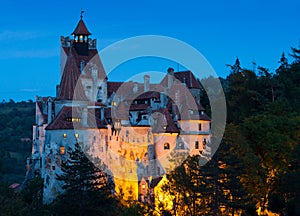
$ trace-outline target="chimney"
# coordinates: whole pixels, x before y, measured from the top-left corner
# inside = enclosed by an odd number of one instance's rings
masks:
[[[134,83],[133,90],[133,92],[134,94],[138,92],[138,83]]]
[[[101,107],[100,110],[100,119],[103,120],[104,120],[104,107]]]
[[[83,108],[82,115],[82,125],[86,127],[88,126],[87,123],[87,115],[88,113],[87,108]]]
[[[50,98],[48,98],[48,124],[50,124],[52,120],[52,99]]]
[[[144,92],[145,92],[149,91],[150,87],[150,76],[148,75],[144,75]]]
[[[169,90],[173,84],[174,70],[174,69],[170,67],[170,69],[169,67],[167,73],[168,71],[168,86],[167,86]]]

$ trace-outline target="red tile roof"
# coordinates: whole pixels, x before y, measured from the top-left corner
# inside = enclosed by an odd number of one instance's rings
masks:
[[[88,30],[83,20],[81,19],[78,23],[75,29],[72,34],[73,35],[91,35],[91,34]]]
[[[175,72],[174,75],[175,79],[176,77],[175,83],[183,83],[184,84],[189,88],[201,89],[201,87],[197,80],[191,71],[182,71],[180,72]],[[161,86],[162,85],[166,87],[168,84],[168,76],[166,75],[161,82]],[[177,79],[177,82],[176,81]]]
[[[155,124],[152,128],[153,133],[179,133],[179,130],[175,124],[169,112],[166,108],[161,108],[158,110],[156,110],[152,112],[152,116],[156,121],[156,126]],[[163,127],[166,123],[166,129],[163,128]],[[161,117],[164,116],[164,118]]]
[[[128,120],[129,116],[129,110],[127,105],[122,101],[117,105],[119,106],[115,107],[112,107],[111,110],[111,118],[114,119],[124,120]]]
[[[81,73],[76,63],[76,59],[74,55],[70,54],[67,58],[66,64],[63,73],[61,80],[60,86],[60,90],[57,99],[60,100],[87,100],[86,96],[84,92],[82,84],[79,78]]]
[[[130,111],[134,111],[147,110],[147,108],[151,105],[147,104],[131,104],[130,109]]]
[[[124,82],[107,82],[107,93],[109,98],[112,94],[114,92],[116,93],[119,88],[123,83]]]
[[[96,65],[98,69],[98,78],[103,80],[107,78],[106,73],[103,66],[100,56],[98,55],[98,51],[95,49],[90,49],[87,56],[83,55],[78,55],[75,48],[63,47],[64,51],[65,52],[67,56],[73,55],[75,59],[76,64],[79,71],[80,71],[81,63],[82,61],[85,65],[84,69],[85,73],[80,75],[84,78],[92,78],[91,71],[89,70],[90,68],[88,65],[89,62],[91,66],[92,65]]]
[[[94,108],[88,109],[87,118],[87,126],[82,125],[82,120],[78,122],[67,121],[67,118],[77,118],[81,119],[82,117],[82,108],[78,107],[74,107],[64,106],[60,111],[55,117],[51,123],[46,127],[46,130],[51,130],[68,129],[72,129],[76,128],[77,129],[98,128],[106,128],[106,123],[105,121],[100,119],[100,109],[92,109]]]
[[[148,91],[146,92],[141,94],[136,98],[134,99],[138,100],[149,99],[154,98],[159,99],[160,97],[160,93],[155,91]]]

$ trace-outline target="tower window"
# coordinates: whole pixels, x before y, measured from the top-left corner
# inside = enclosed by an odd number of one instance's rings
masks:
[[[199,149],[199,142],[197,141],[195,141],[195,149]]]
[[[199,130],[200,132],[202,129],[202,124],[200,123],[198,124]]]
[[[83,35],[80,35],[79,37],[79,41],[82,42],[83,42]]]
[[[169,143],[165,143],[164,146],[164,150],[166,150],[170,149],[170,147]]]

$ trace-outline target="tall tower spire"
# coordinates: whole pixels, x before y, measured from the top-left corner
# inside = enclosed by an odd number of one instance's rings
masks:
[[[88,36],[92,34],[88,31],[88,30],[82,18],[83,18],[83,14],[84,12],[81,8],[81,12],[80,19],[75,29],[72,34],[74,37],[74,46],[78,54],[81,55],[87,56],[88,54],[88,40],[89,40]]]

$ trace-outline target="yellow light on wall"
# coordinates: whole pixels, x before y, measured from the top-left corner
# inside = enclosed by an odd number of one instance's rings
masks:
[[[66,138],[67,136],[67,134],[65,132],[63,135],[63,138]]]

